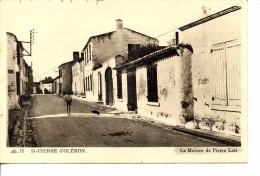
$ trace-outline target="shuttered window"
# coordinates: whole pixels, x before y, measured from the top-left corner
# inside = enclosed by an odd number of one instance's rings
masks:
[[[88,77],[86,77],[86,91],[88,91]]]
[[[89,61],[93,60],[92,59],[92,58],[91,45],[89,45]]]
[[[87,62],[86,61],[87,57],[86,50],[84,52],[84,57],[85,55],[84,60],[85,66]]]
[[[157,77],[157,65],[148,65],[147,68],[147,82],[148,90],[148,94],[147,99],[148,97],[148,102],[158,102],[158,94]]]
[[[92,91],[92,75],[90,75],[90,91]]]
[[[212,52],[213,63],[214,67],[213,74],[213,95],[212,99],[214,104],[218,105],[233,106],[241,106],[240,83],[240,67],[241,51],[240,40],[235,40],[213,45]]]
[[[88,77],[88,84],[87,82],[88,86],[88,91],[90,91],[90,77],[88,75],[87,79]]]
[[[122,99],[122,74],[119,70],[117,73],[117,95],[118,99]]]

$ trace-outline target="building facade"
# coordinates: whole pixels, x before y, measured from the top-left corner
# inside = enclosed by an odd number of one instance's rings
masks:
[[[116,108],[129,111],[135,111],[140,115],[168,123],[172,125],[183,125],[188,121],[193,119],[193,107],[191,75],[191,63],[192,53],[185,45],[182,48],[178,49],[174,47],[169,47],[156,51],[136,60],[115,67],[117,74],[117,82],[116,86],[117,96],[117,101]]]
[[[128,58],[128,52],[131,48],[149,44],[158,45],[159,41],[156,39],[151,37],[132,30],[127,28],[123,28],[123,24],[122,20],[116,20],[116,31],[90,37],[88,41],[84,47],[81,55],[84,56],[84,75],[83,73],[85,84],[85,94],[87,98],[93,101],[97,101],[105,103],[110,105],[114,104],[111,92],[109,100],[104,99],[105,92],[102,91],[106,84],[102,84],[103,81],[110,85],[108,89],[113,89],[112,86],[113,85],[111,76],[112,72],[111,68],[107,70],[105,66],[107,61],[113,57],[118,56],[123,57],[126,61]],[[102,70],[98,69],[102,67]]]
[[[102,90],[102,96],[105,104],[112,105],[119,109],[126,111],[135,111],[139,114],[153,119],[174,125],[185,126],[187,122],[194,122],[194,128],[200,128],[230,133],[239,135],[241,127],[240,121],[241,117],[241,52],[242,48],[241,41],[241,7],[234,6],[206,17],[194,22],[179,28],[175,40],[175,46],[171,46],[151,53],[132,61],[127,60],[117,65],[115,57],[103,63],[101,67],[95,70],[99,73],[93,78],[101,78],[97,83],[103,83],[97,91]]]
[[[54,91],[54,80],[50,77],[45,77],[45,79],[41,81],[40,82],[40,88],[42,93],[45,94],[50,94],[54,93],[55,89]]]
[[[8,105],[9,109],[19,108],[19,104],[18,104],[20,96],[23,95],[28,95],[33,92],[32,91],[32,82],[33,80],[32,69],[26,62],[23,57],[23,46],[22,44],[17,38],[14,34],[8,32],[6,33],[7,39],[7,54],[8,76]]]
[[[79,52],[74,52],[73,55],[72,72],[72,87],[73,95],[78,96],[85,97],[86,90],[85,85],[84,67],[84,55],[79,56]]]
[[[192,59],[192,78],[195,101],[194,102],[194,116],[200,121],[204,121],[205,128],[214,128],[220,131],[228,131],[238,133],[240,133],[241,126],[240,122],[241,110],[241,55],[242,47],[247,47],[242,45],[241,40],[243,40],[241,33],[242,25],[243,24],[241,12],[242,10],[240,6],[234,6],[211,15],[199,20],[179,28],[182,42],[189,43],[193,46],[194,52]]]
[[[59,66],[59,95],[65,95],[67,92],[72,94],[72,65],[73,61],[68,62],[64,63]]]
[[[33,85],[33,94],[41,94],[42,92],[40,88],[40,82],[34,82]]]
[[[53,84],[53,93],[58,94],[59,94],[59,88],[60,90],[59,85],[60,85],[59,82],[59,77],[58,75],[55,79],[54,77]]]

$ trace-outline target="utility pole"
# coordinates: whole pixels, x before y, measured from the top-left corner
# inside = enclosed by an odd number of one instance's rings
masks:
[[[24,41],[19,41],[22,43],[31,45],[30,46],[30,51],[27,51],[23,46],[23,51],[24,51],[27,53],[22,56],[32,56],[32,46],[34,43],[34,36],[35,32],[33,28],[31,31],[30,29],[30,42]]]

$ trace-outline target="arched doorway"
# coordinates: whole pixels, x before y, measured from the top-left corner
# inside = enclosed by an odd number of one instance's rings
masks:
[[[112,74],[112,70],[110,67],[106,69],[105,73],[105,77],[106,93],[106,105],[108,105],[112,106],[113,104],[113,85]]]

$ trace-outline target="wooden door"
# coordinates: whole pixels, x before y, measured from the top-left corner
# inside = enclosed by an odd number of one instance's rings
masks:
[[[128,70],[127,73],[127,86],[128,100],[128,104],[127,104],[129,112],[130,111],[135,111],[137,108],[137,103],[136,86],[136,71],[134,70]]]
[[[98,73],[98,101],[102,101],[102,77],[101,73]]]
[[[113,104],[113,85],[112,74],[112,70],[109,66],[109,69],[108,67],[105,74],[106,88],[106,104],[112,106]]]

